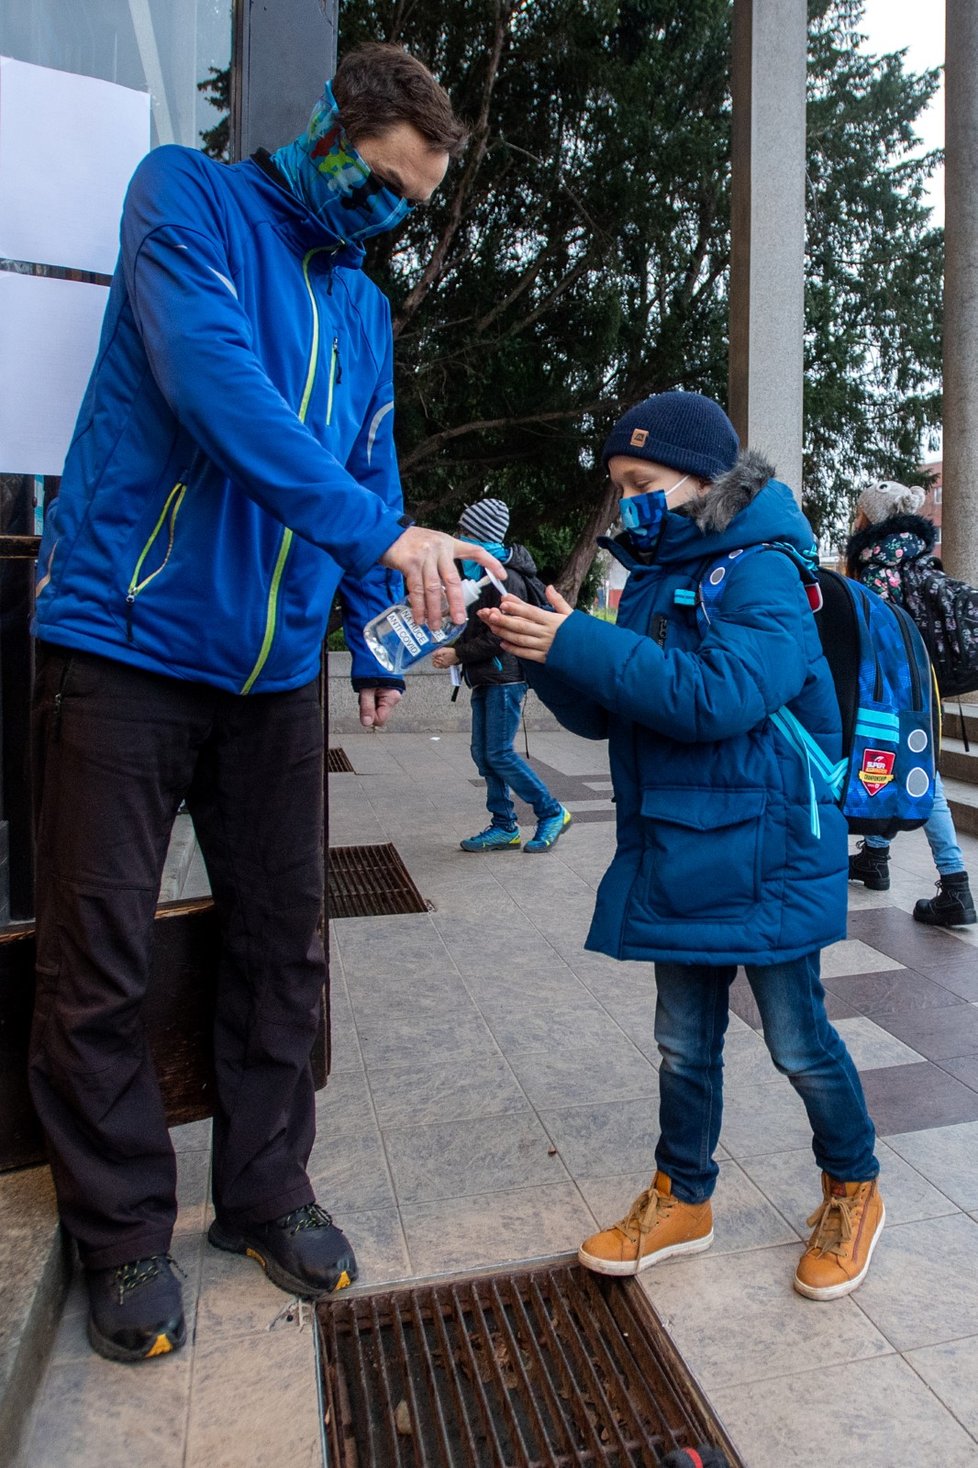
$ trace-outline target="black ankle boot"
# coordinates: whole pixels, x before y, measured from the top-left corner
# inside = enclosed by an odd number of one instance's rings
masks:
[[[890,886],[888,865],[889,859],[889,846],[876,848],[868,846],[865,841],[860,841],[857,853],[849,857],[849,881],[862,881],[866,888],[876,891],[887,891]]]
[[[87,1330],[89,1340],[95,1351],[112,1361],[131,1363],[177,1351],[186,1341],[186,1329],[179,1283],[172,1271],[170,1258],[165,1255],[155,1255],[106,1269],[86,1271],[90,1308]]]
[[[949,927],[969,925],[976,923],[976,912],[970,889],[967,871],[940,876],[937,895],[933,898],[919,900],[915,905],[913,916],[919,922],[936,926]]]

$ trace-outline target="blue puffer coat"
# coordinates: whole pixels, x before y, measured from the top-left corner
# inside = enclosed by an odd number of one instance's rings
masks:
[[[316,677],[330,605],[339,587],[356,679],[390,681],[358,635],[361,625],[401,595],[402,578],[376,563],[403,531],[403,506],[393,438],[392,341],[388,302],[362,271],[363,248],[341,246],[275,176],[251,160],[227,168],[188,148],[165,146],[151,152],[134,174],[123,211],[120,260],[111,288],[97,357],[68,454],[58,498],[46,521],[39,558],[35,629],[40,638],[169,675],[246,694],[294,689]]]
[[[808,551],[813,533],[789,491],[757,456],[746,455],[686,515],[670,512],[654,563],[645,564],[632,553],[627,535],[610,544],[630,572],[615,626],[576,612],[561,625],[545,666],[526,664],[529,681],[566,726],[585,737],[608,738],[617,809],[617,853],[600,886],[587,947],[623,959],[725,964],[785,962],[845,937],[847,899],[846,823],[825,787],[817,787],[820,835],[814,836],[807,765],[774,729],[769,716],[786,703],[834,762],[841,754],[840,717],[832,681],[800,577],[790,558],[772,551],[735,565],[707,628],[679,594],[697,590],[705,570],[730,550],[776,539]]]

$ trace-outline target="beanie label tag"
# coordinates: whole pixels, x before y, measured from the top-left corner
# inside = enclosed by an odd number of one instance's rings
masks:
[[[631,446],[640,448],[645,446],[648,436],[648,430],[637,428],[632,432],[629,442]]]

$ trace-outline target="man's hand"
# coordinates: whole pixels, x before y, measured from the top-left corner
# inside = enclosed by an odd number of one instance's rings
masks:
[[[439,647],[432,656],[432,661],[433,665],[439,668],[448,668],[456,665],[460,665],[460,660],[454,647]]]
[[[573,609],[552,585],[546,588],[548,600],[554,611],[532,606],[511,594],[503,596],[500,607],[480,610],[478,615],[501,640],[504,650],[515,655],[522,661],[544,663],[559,629]]]
[[[359,694],[359,711],[361,724],[367,728],[380,729],[386,724],[394,708],[402,696],[401,690],[386,686],[379,686],[374,688],[360,689]]]
[[[412,614],[416,621],[434,628],[441,624],[443,617],[443,587],[453,623],[463,624],[468,616],[461,594],[461,580],[455,565],[456,560],[467,559],[477,561],[503,581],[507,575],[501,564],[480,545],[456,540],[447,534],[413,525],[405,530],[380,559],[382,565],[401,572],[404,577]]]

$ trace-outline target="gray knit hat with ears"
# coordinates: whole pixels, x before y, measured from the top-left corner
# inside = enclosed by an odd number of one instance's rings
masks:
[[[897,482],[884,480],[875,482],[862,491],[857,502],[857,510],[863,511],[872,525],[897,515],[917,513],[925,500],[925,491],[919,487],[909,487]]]
[[[507,504],[499,498],[484,498],[466,507],[461,513],[458,521],[459,529],[465,534],[481,542],[491,544],[503,544],[509,527],[510,512]]]

